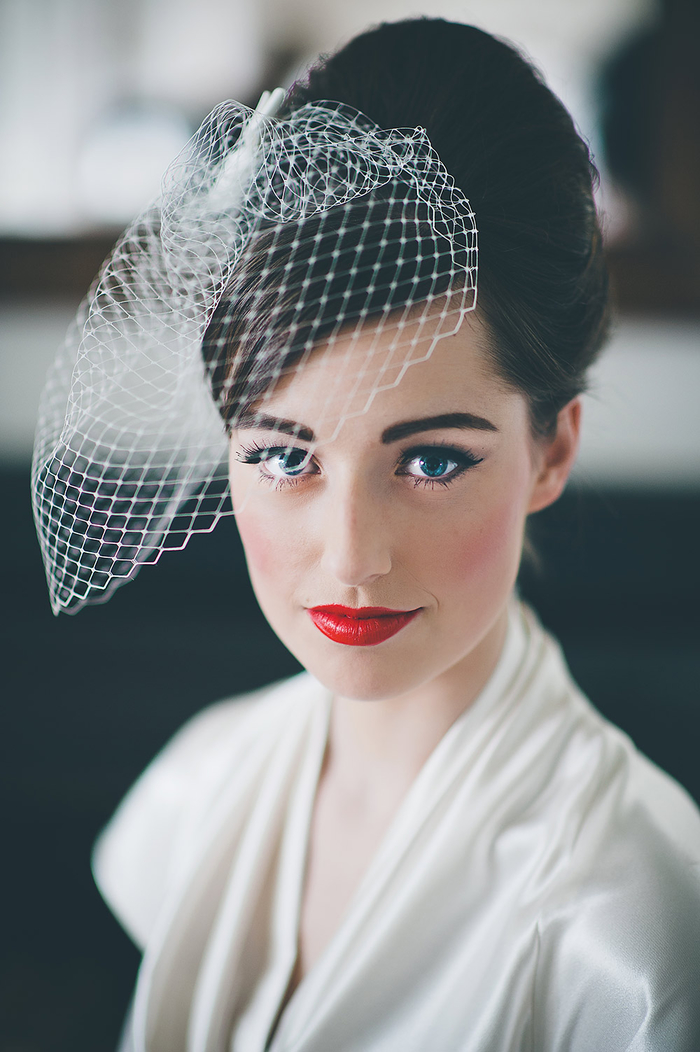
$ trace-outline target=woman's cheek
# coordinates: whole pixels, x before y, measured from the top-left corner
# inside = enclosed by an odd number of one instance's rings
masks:
[[[294,583],[299,567],[304,561],[304,530],[296,528],[287,514],[271,515],[249,507],[237,515],[237,523],[250,575],[256,590],[269,589],[271,584],[280,593],[285,592],[285,585]]]
[[[238,529],[244,549],[249,570],[252,577],[267,578],[275,574],[278,568],[280,543],[274,536],[274,531],[263,517],[249,510],[245,510],[239,513],[236,518]]]
[[[519,500],[499,499],[473,519],[468,513],[457,523],[433,535],[430,548],[435,554],[434,564],[436,589],[443,587],[448,590],[458,589],[465,599],[473,598],[476,590],[491,585],[498,591],[511,588],[519,564],[522,543],[523,515]]]

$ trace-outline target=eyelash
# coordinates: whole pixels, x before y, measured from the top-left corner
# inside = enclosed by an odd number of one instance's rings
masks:
[[[444,443],[434,443],[429,445],[414,447],[401,453],[399,460],[399,465],[404,467],[417,459],[438,453],[442,459],[455,461],[456,466],[447,477],[413,477],[414,487],[418,487],[434,489],[436,485],[446,488],[454,482],[467,471],[482,462],[483,458],[476,455],[468,450],[454,447]],[[397,474],[408,474],[402,471]]]
[[[430,445],[413,447],[402,452],[399,457],[398,468],[405,467],[415,460],[439,452],[444,460],[452,460],[457,465],[447,477],[436,478],[413,476],[414,487],[434,489],[436,485],[446,488],[471,468],[481,463],[483,459],[467,450],[440,443],[434,443]],[[300,447],[286,446],[262,446],[254,444],[250,447],[242,446],[236,458],[242,463],[252,465],[263,465],[265,461],[285,453],[290,454],[295,452],[308,453]],[[277,478],[265,473],[264,468],[259,476],[266,482],[275,482],[275,490],[297,485],[310,475],[304,474],[285,478]],[[407,472],[398,470],[396,474],[411,477]],[[311,475],[318,475],[319,471],[314,471]]]

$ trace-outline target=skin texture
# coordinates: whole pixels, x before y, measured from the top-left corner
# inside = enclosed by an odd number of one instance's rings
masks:
[[[230,486],[253,586],[265,616],[287,647],[334,695],[329,740],[313,814],[299,936],[299,956],[289,992],[319,956],[341,920],[354,891],[412,780],[446,730],[477,696],[495,667],[505,636],[508,603],[519,567],[526,516],[554,502],[562,491],[576,455],[581,405],[576,399],[561,411],[553,438],[533,438],[526,398],[495,375],[487,351],[487,335],[477,315],[469,314],[456,334],[440,338],[428,360],[413,362],[397,386],[379,393],[362,413],[377,375],[392,379],[391,335],[366,327],[316,351],[295,376],[280,383],[261,409],[267,414],[313,429],[314,443],[246,425],[231,435]],[[350,647],[326,638],[308,617],[308,607],[330,604],[421,611],[400,633],[376,646]],[[492,423],[494,430],[442,427],[385,444],[381,433],[397,423],[456,412],[472,414]],[[311,453],[301,475],[285,478],[290,463],[277,456],[257,464],[241,463],[253,447],[288,446]],[[444,448],[430,451],[436,445],[448,446],[474,461],[445,486],[425,476],[425,467],[439,463],[449,478],[458,463]],[[430,327],[416,328],[415,359],[431,345]],[[358,412],[336,428],[340,412]]]

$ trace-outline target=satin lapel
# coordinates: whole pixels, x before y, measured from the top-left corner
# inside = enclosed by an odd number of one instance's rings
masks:
[[[202,1012],[194,1004],[203,986],[199,976],[203,966],[210,975],[211,939],[219,946],[217,933],[221,909],[229,920],[234,895],[241,895],[241,908],[234,920],[231,940],[239,949],[250,923],[258,877],[270,862],[287,801],[286,790],[297,768],[314,708],[326,698],[325,690],[310,676],[301,676],[290,693],[289,683],[280,688],[287,693],[282,707],[274,705],[274,699],[266,699],[260,714],[275,721],[277,734],[271,736],[267,725],[242,754],[239,743],[232,742],[230,776],[201,818],[201,827],[187,844],[187,862],[175,886],[166,897],[156,928],[147,948],[139,974],[134,1003],[133,1038],[135,1052],[187,1052],[189,1026],[201,1027]],[[251,887],[246,895],[237,872],[244,866]],[[205,1045],[199,1045],[196,1052],[203,1052]]]
[[[296,930],[309,820],[327,735],[329,700],[325,695],[294,726],[294,742],[286,732],[276,751],[249,820],[199,973],[191,1018],[188,1048],[193,1052],[219,1052],[228,1047],[234,1021],[257,991],[271,959],[281,965],[270,978],[282,984],[276,999],[273,988],[271,1009],[275,1011],[287,984],[296,949]],[[280,956],[278,943],[283,942],[285,952]],[[275,912],[275,900],[283,908]]]

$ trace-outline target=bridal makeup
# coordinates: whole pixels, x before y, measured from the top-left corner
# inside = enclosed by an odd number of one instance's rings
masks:
[[[432,341],[426,332],[425,355],[392,384],[392,345],[367,328],[367,348],[357,332],[310,358],[232,431],[229,456],[232,500],[253,586],[267,621],[299,662],[331,690],[343,696],[367,700],[401,696],[440,677],[473,678],[473,668],[483,669],[485,654],[497,653],[521,556],[526,515],[554,499],[563,485],[575,451],[575,426],[553,467],[548,442],[534,437],[525,395],[505,384],[491,366],[481,322],[472,313],[457,333]],[[376,392],[379,380],[386,380],[386,389]]]
[[[354,608],[337,605],[310,608],[308,612],[314,624],[326,637],[337,643],[349,646],[375,646],[397,634],[419,614],[420,610],[400,611],[379,607],[362,607]]]

